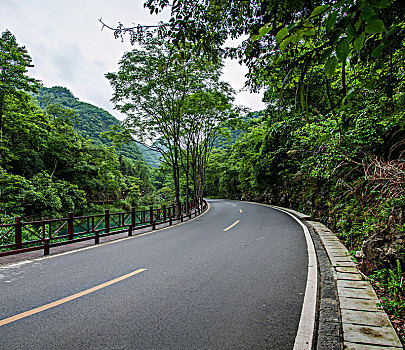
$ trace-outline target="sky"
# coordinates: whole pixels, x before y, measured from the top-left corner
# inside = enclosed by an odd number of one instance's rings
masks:
[[[101,30],[102,26],[98,19],[102,18],[105,23],[112,26],[116,26],[120,22],[127,26],[140,23],[147,25],[157,24],[159,20],[168,20],[169,12],[164,12],[158,16],[150,15],[148,10],[143,8],[143,0],[122,0],[118,1],[100,0],[0,0],[0,31],[8,30],[16,36],[18,44],[26,47],[35,67],[29,69],[28,75],[41,80],[45,87],[60,86],[66,87],[79,99],[105,109],[119,119],[125,118],[117,111],[113,110],[113,105],[110,101],[113,91],[104,75],[109,72],[116,72],[118,68],[118,62],[124,53],[133,49],[128,40],[122,42],[118,39],[114,39],[112,31],[107,29]],[[228,81],[235,90],[241,90],[245,81],[246,67],[239,65],[237,61],[227,60],[225,64],[223,80]],[[236,95],[235,103],[249,108],[253,111],[264,109],[265,105],[261,102],[262,94],[254,94],[244,91]]]

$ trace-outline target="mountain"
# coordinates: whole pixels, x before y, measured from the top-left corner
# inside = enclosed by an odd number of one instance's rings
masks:
[[[229,146],[231,146],[235,143],[238,138],[246,132],[246,130],[240,129],[230,129],[229,133],[229,137],[223,136],[224,135],[219,135],[214,142],[214,147],[218,149],[225,149]],[[251,112],[242,118],[243,122],[243,124],[246,128],[247,123],[251,120],[253,120],[257,119],[263,115],[263,111],[258,112],[254,111],[256,112]]]
[[[95,144],[111,145],[111,141],[106,138],[102,137],[102,133],[109,131],[112,126],[119,125],[120,121],[103,109],[81,101],[77,98],[65,87],[56,86],[49,88],[43,87],[39,90],[38,94],[34,96],[37,100],[41,108],[45,109],[48,104],[58,104],[63,107],[72,109],[77,113],[78,119],[74,126],[77,131],[84,137],[90,140]],[[117,153],[124,155],[129,158],[136,161],[145,161],[153,167],[158,167],[160,162],[158,153],[149,149],[149,148],[134,141],[127,144],[123,144],[121,148],[117,149]]]

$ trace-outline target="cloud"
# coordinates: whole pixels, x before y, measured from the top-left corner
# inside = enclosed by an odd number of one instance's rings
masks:
[[[111,31],[105,29],[101,31],[102,26],[98,20],[101,16],[106,23],[114,26],[121,22],[128,26],[134,23],[155,24],[160,20],[168,19],[168,12],[162,14],[158,17],[149,15],[149,11],[143,8],[143,0],[121,0],[117,3],[109,0],[71,0],[67,1],[37,0],[0,0],[2,4],[0,14],[0,31],[8,29],[15,34],[20,45],[25,45],[33,61],[35,68],[28,70],[30,75],[42,81],[48,87],[57,85],[67,87],[78,98],[106,109],[115,116],[120,116],[109,101],[112,95],[112,90],[107,80],[104,76],[107,72],[118,71],[118,62],[124,53],[133,48],[127,40],[123,43],[119,40],[115,40]],[[234,62],[225,68],[224,79],[230,81],[236,90],[243,86],[246,69]],[[245,103],[263,105],[257,96],[244,94],[241,100]]]

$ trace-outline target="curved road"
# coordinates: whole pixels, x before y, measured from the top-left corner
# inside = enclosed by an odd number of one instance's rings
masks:
[[[308,263],[307,246],[302,228],[288,215],[265,206],[226,200],[210,200],[210,209],[206,214],[183,224],[144,235],[69,253],[0,268],[0,349],[152,349],[156,350],[249,349],[292,349],[299,322],[306,284]]]

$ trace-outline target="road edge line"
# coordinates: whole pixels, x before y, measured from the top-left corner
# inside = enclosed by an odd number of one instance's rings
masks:
[[[292,217],[303,229],[307,245],[308,257],[308,268],[307,281],[304,298],[298,329],[294,344],[293,350],[311,350],[313,347],[315,332],[318,295],[318,264],[314,244],[308,228],[301,220],[292,214],[278,207],[262,203],[258,203],[246,201],[242,201],[245,203],[249,203],[268,207],[272,209],[280,211]]]
[[[303,229],[306,239],[308,254],[308,269],[307,282],[301,316],[293,350],[308,350],[312,349],[313,341],[314,341],[316,313],[318,294],[318,264],[314,244],[308,228],[296,217],[292,214],[279,208],[272,208],[274,209],[286,213],[297,221]]]

